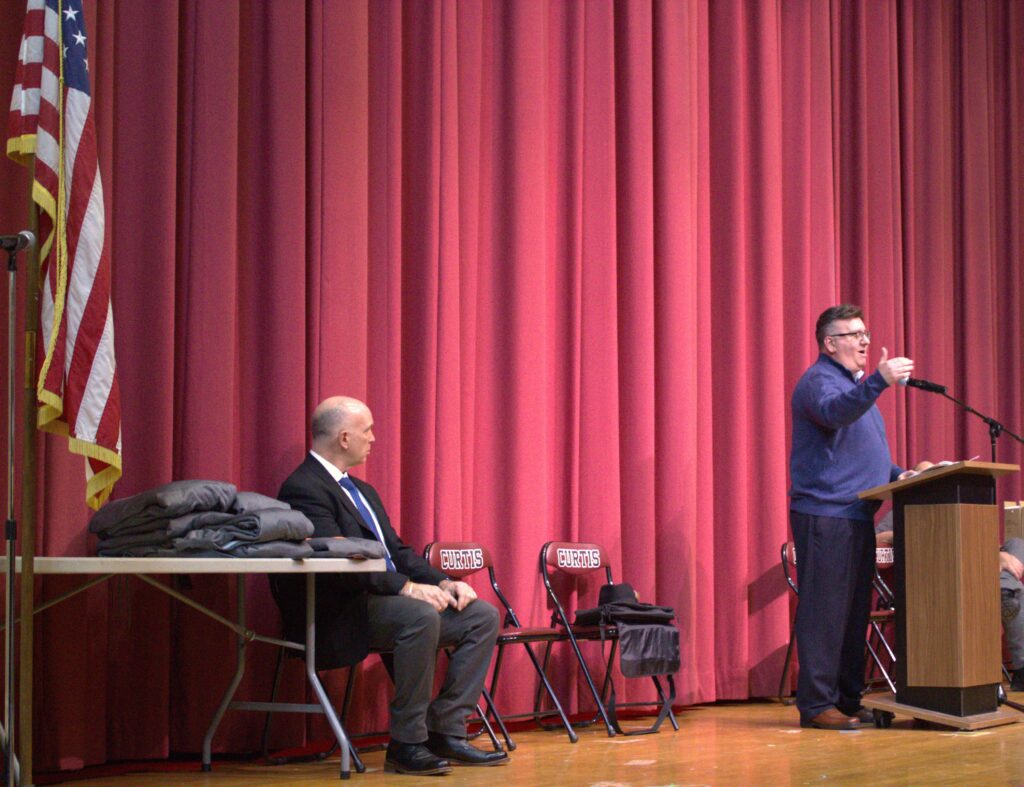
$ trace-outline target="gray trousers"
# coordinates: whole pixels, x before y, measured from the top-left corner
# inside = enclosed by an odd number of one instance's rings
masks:
[[[368,599],[370,629],[369,638],[371,648],[392,650],[394,654],[395,692],[390,708],[390,733],[392,740],[408,743],[421,743],[427,739],[428,731],[465,738],[466,721],[480,698],[494,649],[500,616],[494,606],[483,600],[475,600],[460,612],[449,609],[439,614],[426,602],[401,596],[370,595]],[[431,701],[438,647],[452,649],[445,678],[438,696]]]
[[[1014,618],[1004,623],[1004,631],[1013,670],[1024,668],[1024,608]],[[1024,585],[1008,571],[1000,571],[1000,588],[1017,591],[1020,600],[1024,605]],[[1024,562],[1024,540],[1017,538],[1009,538],[1002,549]]]

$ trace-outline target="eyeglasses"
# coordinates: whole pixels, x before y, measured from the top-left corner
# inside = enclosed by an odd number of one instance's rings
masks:
[[[859,342],[865,339],[869,341],[871,340],[871,332],[866,330],[861,331],[855,331],[828,335],[833,338],[844,337],[854,337],[855,341]]]

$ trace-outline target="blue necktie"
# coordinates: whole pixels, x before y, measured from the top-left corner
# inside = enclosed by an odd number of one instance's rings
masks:
[[[383,539],[383,535],[375,525],[375,521],[369,510],[368,510],[358,489],[350,477],[346,476],[342,476],[339,480],[339,485],[350,493],[350,496],[360,516],[365,524],[377,537],[385,549],[385,558],[388,571],[396,571],[396,568],[388,552],[387,547]]]

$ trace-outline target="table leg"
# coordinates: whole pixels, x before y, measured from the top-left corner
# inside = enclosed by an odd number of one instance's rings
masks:
[[[306,642],[305,657],[306,675],[315,693],[330,726],[339,744],[341,756],[341,765],[340,778],[349,779],[351,774],[351,753],[349,740],[336,714],[332,704],[316,672],[315,665],[315,575],[309,572],[306,576]]]
[[[245,648],[249,641],[239,633],[237,637],[236,668],[235,673],[216,711],[204,738],[202,754],[202,771],[210,771],[212,766],[212,739],[242,679],[245,668]],[[245,626],[245,574],[237,574],[237,600],[239,631],[244,630]]]

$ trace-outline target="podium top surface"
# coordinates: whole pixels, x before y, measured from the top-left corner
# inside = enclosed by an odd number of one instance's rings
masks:
[[[887,500],[892,498],[893,493],[922,484],[929,483],[940,478],[957,474],[987,475],[993,477],[1003,476],[1019,471],[1020,467],[1015,464],[994,463],[971,460],[966,460],[931,468],[901,481],[896,481],[859,492],[858,498],[863,499]]]

